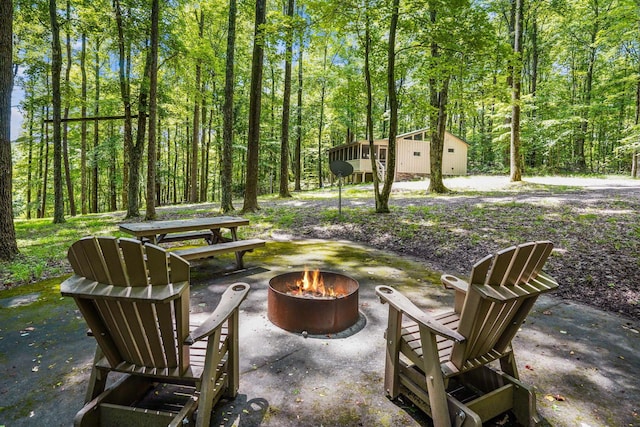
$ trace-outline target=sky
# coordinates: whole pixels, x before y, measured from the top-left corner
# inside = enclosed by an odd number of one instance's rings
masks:
[[[22,114],[18,108],[19,103],[21,102],[24,96],[24,92],[21,88],[14,84],[12,93],[11,108],[11,121],[10,140],[14,141],[20,136],[22,123],[23,119]]]

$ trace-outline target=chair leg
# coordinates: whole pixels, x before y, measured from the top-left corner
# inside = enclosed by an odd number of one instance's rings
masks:
[[[216,370],[222,358],[219,350],[221,332],[219,327],[208,339],[204,369],[202,375],[200,386],[200,394],[198,408],[198,414],[196,420],[196,427],[208,427],[210,423],[211,414],[213,407],[213,403],[219,391],[219,387],[223,387],[223,384],[216,386]]]
[[[509,352],[509,354],[501,358],[500,359],[500,366],[502,371],[507,374],[514,378],[519,379],[519,375],[515,359],[513,352]]]
[[[388,324],[386,335],[386,349],[385,372],[385,390],[387,395],[390,399],[394,399],[398,397],[400,390],[400,386],[399,374],[400,368],[399,364],[400,362],[399,358],[401,334],[402,313],[391,306],[389,307]]]
[[[95,354],[91,372],[85,397],[84,404],[86,404],[94,399],[104,391],[105,389],[108,373],[106,370],[96,367],[96,365],[104,356],[100,346],[96,346]]]
[[[451,427],[451,421],[448,408],[447,395],[440,365],[436,340],[436,336],[424,327],[420,327],[420,335],[423,353],[424,369],[429,399],[429,403],[431,407],[431,414],[435,427]]]
[[[236,309],[233,314],[229,318],[227,322],[227,340],[228,350],[227,363],[228,385],[225,391],[225,396],[229,398],[235,398],[239,385],[239,342],[238,333],[239,313]]]

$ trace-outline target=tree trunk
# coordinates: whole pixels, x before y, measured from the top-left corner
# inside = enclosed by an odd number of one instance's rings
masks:
[[[61,126],[61,96],[60,85],[61,65],[62,61],[59,28],[59,24],[57,18],[57,11],[56,0],[49,0],[49,8],[50,20],[52,35],[52,62],[51,66],[52,82],[53,134],[53,143],[54,151],[53,155],[54,177],[54,210],[53,223],[64,223],[64,200],[62,180],[62,149]]]
[[[248,140],[246,178],[243,212],[252,212],[259,209],[257,199],[258,189],[259,150],[260,130],[260,121],[262,86],[263,60],[264,52],[263,46],[264,40],[264,27],[266,12],[266,0],[256,0],[255,13],[255,26],[251,78],[248,134],[247,137]]]
[[[94,70],[95,87],[94,110],[94,116],[95,118],[93,126],[93,142],[92,165],[91,170],[92,174],[91,181],[91,213],[98,213],[98,189],[99,185],[98,152],[100,131],[98,118],[100,111],[100,62],[99,53],[100,43],[100,39],[96,37],[96,46]]]
[[[118,152],[116,144],[110,144],[109,148],[110,158],[108,169],[109,177],[108,175],[109,189],[109,211],[112,212],[117,209],[117,187],[116,183],[117,167],[117,156]],[[109,140],[113,142],[115,134],[114,128],[114,124],[111,120],[108,125],[108,130]]]
[[[535,98],[537,91],[538,79],[538,75],[539,55],[540,55],[538,43],[538,29],[537,16],[534,12],[533,16],[531,38],[532,48],[531,77],[531,95]],[[535,114],[535,108],[532,113]]]
[[[511,127],[510,150],[510,178],[511,182],[518,182],[522,180],[520,149],[521,142],[520,137],[521,88],[522,74],[522,34],[523,0],[515,0],[515,6],[516,10],[515,17],[513,44],[513,49],[512,86],[512,108]]]
[[[289,190],[289,129],[290,107],[292,70],[293,32],[294,0],[288,0],[287,15],[290,19],[287,29],[286,42],[285,65],[285,74],[283,100],[283,106],[281,132],[280,174],[280,178],[279,197],[291,197]]]
[[[393,183],[395,179],[396,145],[396,141],[398,126],[398,104],[395,77],[395,45],[396,33],[399,17],[399,0],[393,0],[392,12],[390,24],[388,52],[387,83],[390,113],[389,120],[388,148],[386,164],[386,170],[385,181],[382,188],[379,200],[376,200],[376,213],[388,213],[390,212],[388,203]]]
[[[12,60],[13,44],[12,22],[13,18],[13,6],[11,0],[0,0],[0,179],[0,260],[8,261],[14,259],[18,252],[13,216],[12,193],[12,162],[10,136],[11,124],[11,97],[13,85],[13,64]]]
[[[383,204],[380,192],[379,178],[377,172],[376,156],[374,140],[373,107],[373,101],[371,75],[370,67],[371,45],[370,11],[369,4],[367,0],[365,15],[365,60],[364,69],[365,83],[367,95],[366,118],[366,131],[369,144],[369,154],[371,166],[376,209]]]
[[[301,157],[302,135],[302,106],[303,84],[303,70],[302,66],[303,62],[303,43],[304,31],[301,30],[299,44],[298,71],[297,109],[297,122],[296,129],[297,127],[296,139],[294,167],[295,173],[295,182],[294,191],[301,191],[301,182],[302,170]]]
[[[45,146],[48,142],[45,136],[46,129],[45,128],[45,120],[48,115],[45,105],[41,109],[41,118],[40,139],[38,155],[38,165],[36,173],[36,184],[37,188],[36,195],[36,218],[41,218],[43,217],[42,213],[44,208],[44,200],[42,197],[42,193],[44,189],[42,182],[45,180],[43,160],[45,160],[44,154]]]
[[[174,205],[177,204],[177,190],[178,192],[177,183],[178,159],[178,148],[177,144],[178,134],[178,123],[176,123],[176,126],[174,140],[174,150],[173,169],[172,178],[173,198],[172,202]]]
[[[189,200],[192,204],[198,202],[198,163],[199,137],[201,129],[200,122],[201,77],[201,64],[202,60],[198,58],[196,61],[195,76],[195,87],[194,98],[192,138],[191,153],[191,164],[189,182]],[[202,42],[204,27],[204,13],[201,9],[199,19],[195,13],[198,20],[199,32],[199,40]]]
[[[321,90],[320,109],[320,115],[318,129],[318,182],[319,188],[323,188],[322,159],[322,136],[324,125],[324,105],[325,101],[326,81],[327,81],[326,74],[327,52],[327,45],[326,42],[324,47],[323,66],[323,73]]]
[[[430,181],[428,192],[435,193],[444,193],[448,191],[443,182],[442,163],[444,144],[444,138],[447,116],[448,89],[449,83],[449,75],[443,77],[441,73],[436,73],[436,70],[432,70],[432,76],[430,79],[430,105],[431,107],[429,117],[430,135]],[[431,55],[434,61],[438,59],[440,55],[438,43],[433,41],[431,45]],[[437,12],[434,8],[430,13],[431,17],[431,22],[434,26],[437,21]],[[441,78],[436,78],[437,74]]]
[[[32,189],[33,183],[32,178],[33,172],[33,141],[34,111],[33,106],[30,102],[28,118],[29,122],[28,151],[27,176],[27,192],[26,196],[27,200],[27,209],[26,216],[28,220],[32,218],[31,212],[32,206]]]
[[[593,78],[598,47],[596,44],[598,34],[600,31],[598,2],[593,2],[594,12],[593,26],[590,33],[590,42],[588,46],[588,59],[583,96],[584,102],[583,112],[580,114],[582,119],[578,127],[578,134],[575,142],[576,164],[577,169],[582,172],[586,172],[587,168],[585,152],[585,147],[590,117],[589,113],[592,95]]]
[[[431,95],[431,105],[433,113],[430,116],[430,125],[431,129],[430,144],[430,183],[428,191],[432,193],[444,193],[449,192],[443,182],[442,159],[443,159],[444,141],[446,127],[448,95],[449,77],[447,76],[442,81],[438,82],[434,80],[432,84]],[[438,88],[438,84],[442,85]]]
[[[146,57],[142,80],[139,92],[136,141],[130,154],[129,184],[128,189],[129,196],[127,214],[128,218],[140,216],[139,207],[140,174],[141,170],[142,156],[144,149],[144,143],[147,136],[146,130],[148,107],[149,87],[151,64],[151,52],[149,48],[146,53]]]
[[[236,21],[237,9],[236,0],[229,0],[229,12],[225,76],[225,80],[223,114],[223,137],[221,167],[221,212],[226,213],[234,210],[232,202],[233,195],[232,191],[233,171],[233,124],[234,118],[233,114],[234,84],[234,56],[236,32]]]
[[[128,77],[126,59],[124,29],[120,0],[114,0],[114,11],[116,19],[117,29],[118,34],[117,38],[119,57],[119,83],[125,118],[124,123],[123,184],[123,203],[129,211],[130,202],[129,197],[138,197],[130,194],[131,188],[129,181],[130,164],[131,160],[130,157],[133,150],[132,118],[131,109],[130,84]],[[127,216],[129,216],[129,212],[127,212]]]
[[[214,109],[212,104],[210,111],[208,109],[205,100],[203,100],[202,112],[203,130],[201,156],[202,162],[201,169],[200,190],[199,201],[207,201],[207,192],[209,185],[209,166],[211,142],[212,126]],[[208,113],[209,114],[209,118],[205,127],[204,123]],[[213,185],[215,188],[215,181]],[[215,91],[215,85],[214,87],[214,93]],[[206,137],[206,143],[205,140],[205,135]]]
[[[70,107],[69,107],[71,95],[70,84],[71,54],[71,44],[70,29],[71,21],[70,0],[67,0],[66,5],[66,57],[67,61],[65,71],[65,99],[64,120],[65,118],[62,140],[62,154],[64,162],[64,166],[68,199],[69,207],[69,212],[71,216],[76,216],[76,212],[74,190],[70,173],[69,157],[68,152],[68,124],[66,121],[68,117]]]
[[[80,158],[81,180],[81,211],[82,215],[87,215],[87,200],[88,196],[87,191],[87,125],[86,121],[87,105],[87,84],[86,61],[86,34],[83,32],[81,36],[81,56],[80,60],[81,74],[81,118],[83,119],[81,123],[81,136]]]
[[[157,140],[156,135],[157,117],[158,55],[159,33],[159,0],[152,0],[150,40],[150,54],[151,58],[149,86],[149,124],[147,162],[146,204],[145,220],[156,220],[155,200],[156,202],[156,178],[157,156]]]
[[[636,82],[636,88],[635,111],[635,120],[634,122],[637,127],[640,123],[640,63],[638,66],[638,72]],[[638,169],[640,166],[640,153],[638,149],[634,148],[632,155],[632,163],[631,174],[633,178],[637,178],[639,174]],[[640,18],[638,21],[638,29],[640,32]],[[640,0],[637,3],[639,11],[640,13]]]

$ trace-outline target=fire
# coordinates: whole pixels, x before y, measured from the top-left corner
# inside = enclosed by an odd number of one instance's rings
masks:
[[[292,295],[315,297],[329,297],[333,298],[337,297],[337,294],[333,288],[328,286],[326,287],[322,276],[319,270],[315,270],[310,273],[306,267],[302,279],[296,281],[294,285],[289,287]]]

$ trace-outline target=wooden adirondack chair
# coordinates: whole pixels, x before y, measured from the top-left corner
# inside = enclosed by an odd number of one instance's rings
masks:
[[[75,242],[69,250],[68,257],[75,274],[61,284],[61,295],[73,297],[97,342],[97,347],[84,406],[73,420],[77,426],[168,425],[175,426],[189,423],[197,412],[196,425],[208,427],[213,407],[221,396],[235,397],[238,386],[238,307],[248,293],[249,285],[237,282],[227,288],[214,312],[200,325],[190,331],[189,314],[189,262],[154,245],[144,245],[136,240],[105,237],[88,237]],[[117,381],[110,381],[110,386],[105,390],[108,375],[113,372],[123,373]]]
[[[450,275],[442,275],[442,284],[455,290],[454,309],[432,318],[396,290],[387,286],[377,286],[376,291],[382,302],[390,304],[386,342],[385,388],[389,397],[395,399],[401,394],[405,395],[432,418],[435,426],[477,426],[511,409],[520,424],[533,426],[539,423],[533,391],[519,380],[511,342],[539,295],[555,289],[558,285],[554,279],[542,272],[542,268],[553,247],[551,242],[533,242],[507,248],[474,264],[469,283]],[[499,360],[501,371],[487,365]]]

